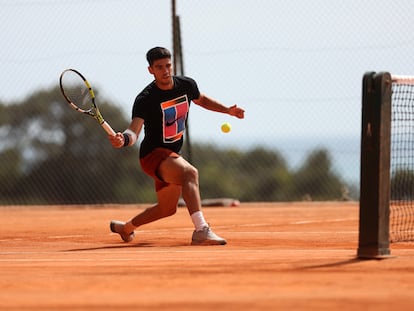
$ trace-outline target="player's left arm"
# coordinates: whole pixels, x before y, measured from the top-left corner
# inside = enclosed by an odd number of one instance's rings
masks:
[[[204,94],[200,94],[200,97],[197,99],[193,99],[193,102],[198,105],[206,109],[217,112],[225,113],[236,117],[242,119],[244,118],[244,109],[241,108],[236,105],[231,106],[227,107],[216,100]]]

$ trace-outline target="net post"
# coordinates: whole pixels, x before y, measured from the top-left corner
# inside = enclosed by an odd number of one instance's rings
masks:
[[[362,105],[361,161],[360,180],[359,242],[357,253],[358,258],[377,259],[390,257],[389,238],[389,223],[390,181],[390,153],[391,131],[391,90],[392,84],[391,75],[385,72],[381,73],[369,72],[364,75],[363,80]]]

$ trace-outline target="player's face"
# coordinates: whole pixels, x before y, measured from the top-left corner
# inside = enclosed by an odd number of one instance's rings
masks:
[[[152,65],[148,67],[149,72],[154,76],[157,86],[161,88],[162,89],[169,89],[173,87],[172,74],[172,66],[171,59],[167,58],[165,58],[154,61]]]

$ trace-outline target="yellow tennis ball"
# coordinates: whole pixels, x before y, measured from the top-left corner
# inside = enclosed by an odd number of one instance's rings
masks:
[[[227,133],[231,131],[231,125],[228,123],[226,122],[221,125],[221,129],[223,133]]]

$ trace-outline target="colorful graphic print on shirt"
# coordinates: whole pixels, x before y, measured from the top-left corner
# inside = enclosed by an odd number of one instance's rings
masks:
[[[189,109],[189,105],[187,95],[184,95],[177,98],[161,103],[161,107],[163,115],[163,139],[164,143],[170,143],[175,142],[181,139],[184,133],[186,120]]]

